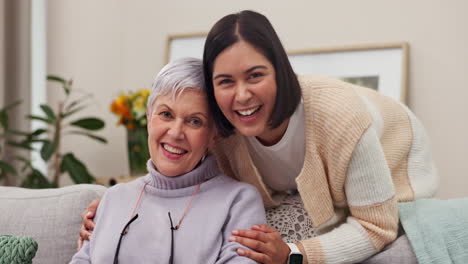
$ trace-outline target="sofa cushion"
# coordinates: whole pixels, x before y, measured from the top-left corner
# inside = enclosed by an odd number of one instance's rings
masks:
[[[37,190],[14,187],[0,187],[0,235],[18,235],[29,236],[38,242],[39,247],[33,263],[68,263],[76,250],[79,229],[81,224],[81,214],[92,200],[102,196],[107,188],[99,185],[81,184],[54,189],[45,189]]]

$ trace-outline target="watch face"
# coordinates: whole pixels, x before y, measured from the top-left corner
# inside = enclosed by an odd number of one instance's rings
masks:
[[[303,258],[302,254],[294,254],[294,253],[289,256],[289,264],[302,264],[303,260]]]

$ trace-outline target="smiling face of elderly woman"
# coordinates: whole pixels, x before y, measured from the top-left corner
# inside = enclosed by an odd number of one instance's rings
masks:
[[[151,159],[157,170],[165,176],[179,176],[193,170],[207,152],[214,145],[216,133],[214,124],[208,108],[207,98],[204,91],[202,67],[201,61],[196,59],[183,59],[170,64],[163,68],[154,83],[149,101],[148,114],[148,142]]]

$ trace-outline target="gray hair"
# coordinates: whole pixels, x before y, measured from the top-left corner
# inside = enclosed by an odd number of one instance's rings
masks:
[[[147,110],[151,111],[153,105],[156,98],[159,96],[171,94],[173,98],[174,98],[186,89],[196,89],[205,93],[205,84],[203,72],[203,65],[201,59],[187,57],[185,58],[181,58],[173,61],[164,66],[158,74],[153,82],[147,104]]]

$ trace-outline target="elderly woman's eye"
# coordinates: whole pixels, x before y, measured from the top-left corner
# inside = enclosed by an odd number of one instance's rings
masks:
[[[189,120],[189,124],[193,126],[198,127],[203,125],[202,121],[199,119],[198,119],[194,118],[196,119],[191,119]]]
[[[161,118],[165,118],[167,119],[172,118],[172,114],[170,112],[166,111],[163,111],[159,113],[159,116],[163,117]]]

